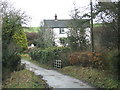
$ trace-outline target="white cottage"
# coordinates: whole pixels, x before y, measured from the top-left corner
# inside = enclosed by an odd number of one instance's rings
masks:
[[[71,26],[75,25],[75,21],[72,19],[63,19],[59,20],[58,21],[57,16],[55,13],[55,19],[53,20],[44,20],[44,29],[49,28],[53,31],[54,38],[55,44],[55,45],[59,46],[63,46],[60,42],[60,38],[67,38],[67,33],[69,30]],[[79,19],[77,20],[78,26],[78,28],[79,26],[80,28],[79,23],[81,23],[81,21],[85,20],[83,21],[87,21],[87,25],[86,23],[82,25],[86,27],[86,28],[90,26],[90,25],[87,20],[89,19]]]

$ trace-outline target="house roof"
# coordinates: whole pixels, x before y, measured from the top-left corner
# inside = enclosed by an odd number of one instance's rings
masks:
[[[75,20],[71,19],[66,20],[68,19],[64,20],[44,20],[44,25],[45,27],[56,28],[67,28],[71,26],[72,25],[76,25],[78,27],[82,27],[80,26],[82,22],[82,26],[85,27],[90,27],[90,21],[87,20],[89,19],[79,19]],[[83,22],[84,20],[84,24]]]

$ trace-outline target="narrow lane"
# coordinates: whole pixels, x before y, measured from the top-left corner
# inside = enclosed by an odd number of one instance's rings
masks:
[[[35,75],[39,75],[43,76],[43,80],[45,80],[48,85],[54,88],[93,88],[93,87],[79,80],[69,76],[65,75],[62,74],[54,70],[48,70],[40,67],[26,60],[23,60],[22,58],[21,63],[22,63],[26,65],[26,69],[31,71],[35,73]]]

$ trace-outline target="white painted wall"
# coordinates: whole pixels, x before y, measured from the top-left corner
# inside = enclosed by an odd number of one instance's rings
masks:
[[[55,28],[54,27],[53,32],[55,36],[55,44],[58,46],[63,46],[60,44],[60,40],[59,39],[63,37],[67,37],[67,32],[70,30],[68,28],[64,28],[64,34],[60,34],[60,28]]]
[[[90,43],[90,28],[86,28],[85,31],[86,29],[86,34],[89,36],[85,38],[88,39]]]
[[[53,32],[55,37],[55,41],[54,39],[56,45],[59,46],[63,46],[60,44],[60,40],[59,39],[63,37],[66,37],[67,39],[67,32],[70,30],[68,28],[64,28],[65,33],[64,34],[60,34],[60,28],[53,28]],[[85,31],[86,29],[86,35],[87,33],[88,37],[86,37],[90,42],[90,28],[86,28]]]

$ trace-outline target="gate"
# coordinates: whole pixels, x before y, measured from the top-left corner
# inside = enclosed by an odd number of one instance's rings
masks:
[[[62,61],[60,60],[55,60],[54,67],[58,68],[62,68]]]

